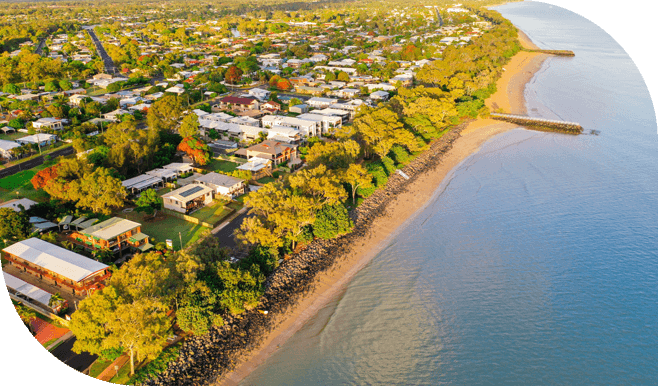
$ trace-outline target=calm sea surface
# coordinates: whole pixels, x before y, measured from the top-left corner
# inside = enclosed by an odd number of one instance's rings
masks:
[[[574,50],[576,58],[550,58],[526,90],[530,115],[580,122],[588,132],[596,129],[600,135],[568,136],[517,129],[494,138],[455,170],[433,200],[352,282],[347,289],[242,383],[246,385],[492,385],[658,384],[658,141],[654,111],[647,88],[632,61],[615,41],[594,24],[566,10],[541,3],[515,3],[496,8],[544,48]]]

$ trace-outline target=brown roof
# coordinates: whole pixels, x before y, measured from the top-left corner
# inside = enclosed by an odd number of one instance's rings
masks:
[[[245,98],[239,97],[227,96],[221,99],[220,98],[220,102],[228,104],[246,105],[250,105],[257,99],[253,98]]]
[[[248,150],[252,151],[256,151],[268,154],[274,154],[274,155],[283,153],[286,149],[293,150],[293,148],[288,144],[282,142],[269,140],[265,140],[259,144],[249,147]]]

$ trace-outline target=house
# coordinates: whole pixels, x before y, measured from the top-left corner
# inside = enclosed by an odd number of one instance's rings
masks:
[[[80,231],[75,231],[70,234],[69,238],[89,250],[108,249],[113,252],[117,252],[121,253],[125,248],[131,248],[143,252],[153,247],[148,241],[148,236],[141,232],[141,224],[125,219],[117,217],[113,217],[100,223],[86,227]]]
[[[303,94],[308,94],[318,96],[322,95],[324,93],[324,89],[320,87],[314,87],[308,86],[296,85],[295,88],[295,92]]]
[[[309,109],[309,106],[306,104],[301,104],[297,105],[291,106],[289,108],[289,112],[294,113],[300,114],[307,113]]]
[[[303,138],[302,132],[294,128],[282,126],[277,125],[267,130],[267,139],[275,141],[283,142],[291,144],[296,144],[300,143]]]
[[[297,117],[297,119],[307,121],[316,122],[318,127],[320,130],[317,134],[331,133],[336,129],[342,127],[342,118],[338,116],[318,114],[315,114],[311,113],[302,114]]]
[[[11,149],[20,147],[21,145],[15,142],[0,139],[0,155],[2,158],[9,159],[13,158],[13,154],[11,151]]]
[[[326,108],[333,104],[338,102],[338,100],[336,99],[330,98],[326,98],[314,97],[306,101],[307,104],[312,107],[317,108]]]
[[[104,113],[102,117],[113,122],[120,122],[121,120],[121,116],[125,114],[133,114],[128,110],[118,109],[111,112],[105,114]]]
[[[213,189],[213,194],[227,197],[231,199],[245,193],[245,185],[242,179],[237,178],[215,172],[211,172],[195,179],[193,182],[204,185]]]
[[[288,161],[297,156],[297,146],[277,141],[266,140],[261,143],[247,148],[239,149],[234,155],[248,159],[249,160],[255,157],[271,160],[275,166],[280,164],[280,163]]]
[[[21,145],[30,144],[39,144],[39,146],[45,146],[53,143],[57,141],[57,136],[53,134],[38,133],[38,134],[28,136],[16,139],[16,142]]]
[[[186,90],[182,87],[174,86],[164,90],[165,92],[174,93],[179,95],[184,93],[185,91]]]
[[[282,126],[294,128],[300,131],[307,136],[316,136],[320,134],[322,127],[322,125],[314,121],[304,120],[293,117],[267,115],[262,118],[263,127],[267,128],[271,128],[275,126]]]
[[[245,98],[239,97],[227,96],[219,99],[219,107],[222,109],[229,109],[235,111],[242,111],[258,109],[259,107],[259,103],[257,99],[253,98]]]
[[[161,196],[163,198],[164,208],[181,213],[188,214],[195,210],[205,206],[213,201],[213,189],[207,186],[198,184],[191,184],[165,194]]]
[[[342,119],[342,123],[344,124],[348,122],[351,116],[350,112],[349,111],[332,108],[327,108],[325,109],[316,109],[310,112],[312,114],[324,115],[329,116],[339,117]]]
[[[270,97],[271,93],[270,91],[261,89],[259,88],[253,88],[255,89],[250,89],[248,92],[249,95],[254,97],[258,99],[258,100],[265,101]]]
[[[347,88],[343,89],[337,90],[333,92],[333,95],[337,96],[341,98],[348,98],[350,99],[358,97],[360,93],[360,89],[350,88]]]
[[[156,176],[149,174],[144,174],[122,181],[123,187],[129,192],[133,194],[138,193],[142,191],[147,189],[154,188],[164,183],[163,179],[156,175]],[[168,171],[173,174],[175,179],[176,173],[172,171]]]
[[[32,126],[36,129],[40,129],[61,130],[63,129],[63,120],[55,118],[41,118],[36,121],[32,122]]]
[[[248,162],[237,167],[236,169],[240,170],[249,171],[252,175],[252,179],[257,180],[264,177],[272,174],[272,161],[268,159],[257,157],[252,157]]]
[[[273,101],[269,101],[260,106],[261,108],[261,110],[267,110],[271,112],[276,112],[281,110],[281,105],[278,103]]]
[[[193,168],[191,163],[171,163],[167,165],[164,165],[162,168],[170,170],[176,172],[178,178],[179,177],[185,174],[192,173],[193,172]]]
[[[370,98],[374,100],[382,100],[384,101],[388,99],[389,97],[389,93],[385,91],[376,91],[370,94]]]
[[[3,257],[9,264],[46,282],[70,291],[74,294],[87,295],[88,291],[103,288],[102,282],[110,277],[111,273],[108,266],[79,254],[37,238],[31,238],[16,243],[2,250]]]
[[[9,208],[17,212],[21,212],[21,206],[26,210],[38,203],[34,201],[27,198],[21,198],[19,199],[13,199],[6,202],[0,204],[0,208]]]

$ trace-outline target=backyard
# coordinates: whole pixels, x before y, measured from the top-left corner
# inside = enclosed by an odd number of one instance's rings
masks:
[[[215,201],[210,205],[206,206],[191,214],[190,216],[198,219],[203,222],[210,224],[218,225],[218,223],[229,215],[233,212],[233,210],[225,207],[226,201]]]
[[[13,175],[0,179],[0,201],[5,202],[17,198],[27,198],[39,202],[48,201],[48,195],[42,190],[37,191],[33,187],[30,181],[33,176],[39,171],[53,165],[55,161],[50,161],[31,169],[23,171]]]
[[[209,164],[204,167],[205,170],[220,172],[224,173],[228,173],[232,172],[236,169],[239,164],[229,161],[221,160],[217,159],[213,159]]]
[[[142,224],[142,233],[148,235],[152,244],[164,242],[168,239],[172,240],[176,250],[180,249],[180,238],[182,238],[183,245],[185,246],[197,240],[208,228],[188,222],[182,219],[160,212],[154,220],[151,215],[134,211],[129,213],[121,213],[119,216]]]

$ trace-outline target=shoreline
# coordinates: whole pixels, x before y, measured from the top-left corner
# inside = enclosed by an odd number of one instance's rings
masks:
[[[441,160],[429,170],[421,173],[386,204],[383,215],[377,216],[351,247],[341,253],[334,266],[325,272],[319,273],[314,281],[313,289],[300,299],[276,324],[256,348],[236,361],[237,366],[230,372],[221,377],[215,384],[226,386],[236,385],[257,368],[320,310],[344,290],[352,278],[389,244],[392,239],[411,221],[428,206],[439,192],[437,190],[452,170],[469,157],[477,152],[484,143],[495,136],[521,126],[491,119],[478,119],[470,123],[462,130],[451,149],[447,151]],[[508,106],[510,113],[526,114],[524,93],[525,87],[549,55],[521,51],[505,66],[506,70],[497,83],[497,92],[486,101],[486,105],[494,104]],[[523,48],[538,49],[525,34],[519,30],[519,39]]]

